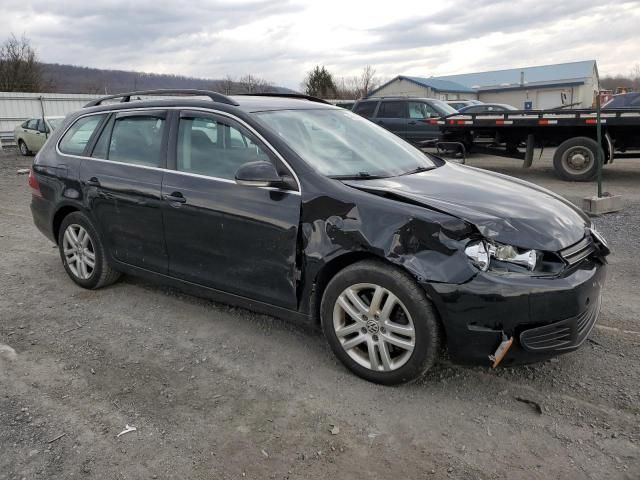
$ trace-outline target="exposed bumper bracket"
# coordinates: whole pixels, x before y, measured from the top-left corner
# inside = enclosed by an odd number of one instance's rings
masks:
[[[507,354],[513,343],[513,337],[508,338],[503,332],[502,337],[502,341],[493,355],[489,355],[489,359],[492,363],[492,368],[496,368],[501,362]]]

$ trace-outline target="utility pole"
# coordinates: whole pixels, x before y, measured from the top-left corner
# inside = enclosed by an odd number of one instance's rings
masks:
[[[596,122],[598,150],[597,161],[597,192],[598,198],[602,198],[602,177],[603,159],[602,136],[601,113],[601,103],[599,91],[596,97]]]

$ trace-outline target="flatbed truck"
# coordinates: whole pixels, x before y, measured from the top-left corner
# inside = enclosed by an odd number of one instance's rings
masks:
[[[640,158],[640,109],[601,110],[601,145],[597,141],[597,112],[593,109],[562,110],[530,110],[466,114],[462,113],[430,120],[431,124],[440,126],[442,142],[462,143],[468,152],[482,153],[524,160],[523,167],[531,167],[535,148],[557,147],[553,159],[554,170],[561,179],[572,181],[589,181],[597,174],[598,154],[602,154],[603,165],[613,164],[615,158]]]

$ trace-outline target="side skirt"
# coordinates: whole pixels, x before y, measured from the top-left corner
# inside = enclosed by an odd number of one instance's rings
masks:
[[[144,278],[159,284],[173,287],[192,295],[205,298],[232,306],[241,307],[252,311],[277,317],[285,320],[303,324],[312,325],[312,321],[310,316],[297,311],[291,310],[222,291],[191,282],[187,281],[134,266],[118,261],[111,259],[115,269],[125,274]]]

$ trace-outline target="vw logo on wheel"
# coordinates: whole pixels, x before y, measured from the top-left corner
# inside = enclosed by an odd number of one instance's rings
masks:
[[[366,327],[367,329],[370,334],[377,334],[379,331],[379,326],[377,322],[373,320],[369,320],[368,322],[367,320]]]

